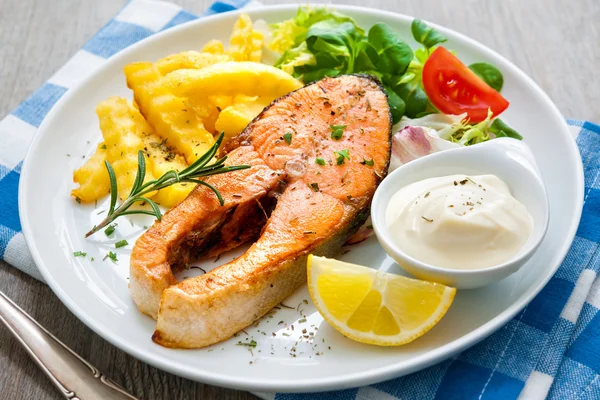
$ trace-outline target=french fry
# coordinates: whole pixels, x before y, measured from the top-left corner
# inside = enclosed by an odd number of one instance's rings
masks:
[[[111,164],[117,177],[118,192],[121,198],[126,197],[130,190],[135,179],[135,172],[137,168],[138,161],[137,156],[138,151],[143,149],[144,143],[138,130],[143,130],[149,127],[141,125],[131,117],[134,109],[125,99],[117,97],[112,97],[98,104],[96,110],[99,120],[100,126],[106,147],[105,157]]]
[[[241,133],[246,126],[274,99],[268,99],[260,98],[256,96],[252,97],[244,96],[236,96],[233,101],[232,105],[222,110],[215,124],[215,129],[220,132],[223,131],[227,139],[236,136]]]
[[[117,176],[117,185],[120,196],[126,196],[133,183],[137,166],[137,151],[143,149],[144,143],[136,131],[138,127],[130,116],[130,110],[135,111],[134,107],[128,104],[126,100],[116,97],[112,97],[98,104],[96,111],[99,118],[100,126],[104,140],[97,148],[93,156],[80,168],[74,172],[74,180],[80,186],[72,191],[72,195],[84,202],[90,202],[102,197],[108,193],[110,186],[107,172],[104,163],[105,159],[110,162]]]
[[[97,147],[95,152],[90,159],[87,160],[83,166],[74,171],[72,180],[80,186],[72,190],[71,195],[82,202],[92,202],[105,196],[110,190],[109,178],[104,163],[106,150],[106,146],[103,141]]]
[[[186,99],[188,105],[204,117],[206,128],[214,132],[223,131],[228,138],[232,137],[240,133],[251,120],[257,115],[273,100],[285,94],[302,86],[299,81],[278,69],[263,64],[250,62],[229,62],[207,67],[200,70],[177,70],[164,77],[164,85],[180,96]]]
[[[222,42],[218,40],[210,40],[202,49],[202,53],[209,53],[218,55],[221,54],[225,54],[225,52],[224,47]]]
[[[81,186],[72,191],[72,195],[85,202],[90,202],[98,199],[109,193],[110,184],[104,161],[108,160],[111,164],[117,177],[118,192],[121,198],[126,197],[131,189],[137,169],[138,159],[138,151],[142,150],[146,154],[147,162],[146,181],[159,177],[169,170],[181,170],[187,166],[182,156],[174,153],[172,149],[156,134],[137,109],[124,98],[112,97],[98,104],[97,111],[104,140],[97,148],[93,156],[80,168],[74,172],[74,181]],[[184,198],[192,190],[195,185],[174,185],[151,195],[158,202],[168,207],[175,205]]]
[[[162,84],[162,76],[157,67],[147,62],[128,64],[125,68],[125,73],[128,87],[133,90],[135,100],[139,107],[141,113],[160,136],[168,140],[169,145],[174,147],[176,151],[184,155],[187,162],[191,163],[208,150],[214,142],[212,134],[205,129],[200,116],[182,99],[173,94],[169,89]],[[183,71],[195,71],[193,70],[179,70]]]
[[[181,69],[200,69],[215,64],[232,60],[231,56],[224,54],[201,53],[196,51],[188,51],[179,53],[168,56],[158,61],[156,65],[161,75],[165,75],[173,71]]]
[[[174,206],[180,202],[193,190],[196,185],[191,183],[180,183],[165,188],[152,195],[152,199],[161,205],[170,208]],[[155,154],[149,147],[150,156],[148,159],[148,166],[155,178],[159,178],[167,172],[171,170],[175,170],[180,171],[188,166],[182,156],[178,155],[172,160],[166,161],[164,154]]]
[[[177,96],[185,98],[193,98],[199,96],[221,95],[230,96],[241,94],[252,96],[258,96],[274,99],[303,86],[299,81],[281,70],[274,67],[263,64],[251,62],[226,62],[200,69],[185,69],[174,71],[164,77],[163,84]],[[143,110],[142,104],[139,100],[138,103]]]
[[[166,141],[156,134],[152,128],[144,118],[139,111],[130,108],[128,112],[135,125],[135,134],[142,139],[143,145],[143,150],[147,156],[146,162],[147,170],[146,180],[159,178],[167,172],[171,170],[179,171],[186,168],[187,164],[183,156],[175,152],[175,149],[168,145]],[[168,208],[172,207],[184,199],[195,186],[194,184],[176,184],[163,189],[156,193],[152,193],[151,196],[156,202]],[[124,108],[130,105],[123,99],[120,100],[124,101],[120,106]]]
[[[127,65],[124,70],[128,87],[133,90],[134,98],[132,102],[122,98],[112,97],[100,103],[97,111],[104,140],[85,164],[74,172],[73,179],[79,186],[71,192],[79,201],[90,202],[105,196],[111,189],[104,161],[109,161],[115,170],[120,198],[126,196],[131,189],[137,168],[137,154],[140,149],[146,154],[147,179],[156,179],[170,170],[182,170],[207,151],[214,142],[213,134],[223,130],[227,137],[235,136],[274,99],[302,86],[298,80],[276,68],[259,63],[262,57],[263,35],[254,29],[250,18],[243,13],[234,24],[227,51],[221,41],[211,40],[199,51],[186,51],[166,56],[155,63],[140,62]],[[170,207],[181,201],[194,188],[194,184],[177,184],[150,195],[157,203]]]
[[[260,62],[262,56],[263,36],[260,32],[253,30],[253,25],[249,16],[245,14],[241,14],[234,26],[230,41],[229,47],[227,53],[231,55],[235,61],[247,61]]]
[[[228,107],[233,104],[233,96],[220,96],[216,95],[218,96],[208,96],[208,98],[209,102],[219,109],[222,110]]]

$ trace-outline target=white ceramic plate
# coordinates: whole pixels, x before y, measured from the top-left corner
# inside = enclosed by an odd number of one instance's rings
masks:
[[[114,94],[130,97],[122,72],[123,66],[132,61],[155,60],[175,52],[199,48],[210,39],[227,40],[238,13],[228,13],[198,20],[153,36],[116,55],[78,87],[70,90],[47,116],[32,144],[22,170],[19,201],[22,226],[30,250],[47,283],[72,312],[93,330],[111,343],[139,359],[177,375],[216,385],[257,391],[315,391],[345,388],[373,383],[413,372],[445,359],[485,338],[506,323],[538,293],[557,269],[572,242],[581,213],[583,198],[583,172],[578,150],[559,111],[535,83],[508,61],[479,43],[447,29],[437,26],[449,39],[447,46],[455,50],[464,62],[487,61],[499,67],[505,78],[503,94],[512,103],[503,116],[522,134],[533,151],[545,179],[550,200],[550,224],[546,239],[529,263],[517,273],[502,281],[482,289],[459,292],[448,314],[430,333],[408,345],[396,348],[379,348],[350,341],[327,326],[311,304],[305,305],[302,299],[310,299],[304,287],[285,302],[293,306],[301,304],[308,321],[299,324],[300,312],[284,308],[247,331],[259,344],[251,354],[247,347],[235,345],[245,334],[207,349],[175,350],[161,347],[150,341],[155,321],[139,313],[128,292],[128,259],[131,245],[118,251],[118,264],[102,259],[118,239],[126,238],[132,244],[148,221],[120,221],[117,236],[108,240],[102,232],[89,240],[83,239],[84,233],[101,218],[91,207],[78,205],[70,197],[72,171],[83,163],[82,156],[90,155],[101,138],[94,109],[97,103]],[[366,8],[335,6],[352,17],[364,28],[381,21],[393,27],[415,48],[410,32],[411,17]],[[344,260],[401,273],[400,269],[382,250],[375,239],[371,238],[340,258]],[[292,17],[296,10],[295,4],[248,11],[252,18],[274,22]],[[311,325],[318,327],[313,344],[298,343],[296,358],[289,355],[303,327],[314,331]],[[87,252],[87,258],[72,257],[77,249]],[[295,325],[295,332],[285,328],[279,321]],[[209,261],[202,267],[211,268],[219,264]],[[227,261],[235,254],[221,257],[220,263]],[[194,269],[179,276],[191,276]],[[97,205],[99,209],[107,208],[105,203]]]

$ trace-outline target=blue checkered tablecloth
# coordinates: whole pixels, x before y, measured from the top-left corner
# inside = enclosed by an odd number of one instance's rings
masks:
[[[585,203],[581,223],[574,242],[565,260],[556,274],[538,296],[508,324],[481,343],[451,359],[411,375],[366,387],[327,393],[296,394],[257,393],[261,398],[286,400],[315,399],[476,399],[480,400],[497,399],[600,399],[600,281],[597,277],[600,260],[599,244],[600,240],[600,126],[587,122],[568,120],[570,128],[577,139],[585,169]],[[103,64],[107,58],[130,45],[155,33],[198,17],[171,3],[148,0],[132,0],[40,88],[0,122],[0,258],[40,280],[40,275],[27,249],[19,221],[17,202],[20,168],[28,146],[42,120],[63,94]],[[261,5],[250,0],[231,0],[214,3],[204,15]]]

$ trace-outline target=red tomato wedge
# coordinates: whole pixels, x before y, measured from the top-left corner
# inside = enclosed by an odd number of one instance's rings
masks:
[[[457,115],[466,112],[471,123],[482,122],[487,116],[489,108],[495,117],[500,114],[509,106],[509,102],[505,99],[451,53],[443,47],[438,47],[425,62],[422,73],[423,87],[431,103],[443,113]]]

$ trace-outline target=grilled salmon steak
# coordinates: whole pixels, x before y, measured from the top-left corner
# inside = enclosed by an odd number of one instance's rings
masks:
[[[187,198],[165,214],[160,221],[153,224],[136,242],[131,254],[130,267],[130,289],[132,296],[140,311],[153,317],[157,317],[161,293],[168,287],[177,283],[173,273],[186,267],[189,260],[202,254],[203,249],[210,249],[223,230],[225,239],[216,245],[223,251],[236,247],[247,240],[256,238],[267,219],[262,210],[269,207],[269,195],[277,185],[281,174],[270,169],[250,146],[245,146],[227,158],[225,165],[251,165],[249,169],[240,170],[210,177],[210,183],[219,190],[224,200],[224,205],[220,206],[219,201],[211,190],[201,190],[200,186],[190,193]]]
[[[206,178],[226,199],[223,207],[208,188],[200,185],[181,203],[166,214],[138,239],[132,253],[130,285],[134,300],[142,312],[157,318],[157,326],[152,340],[166,347],[199,348],[224,340],[257,320],[306,282],[306,257],[311,253],[324,256],[333,256],[366,219],[373,193],[388,169],[391,145],[391,118],[386,94],[374,78],[356,75],[346,75],[333,78],[327,78],[299,89],[275,101],[253,120],[241,134],[226,144],[224,150],[231,164],[250,164],[252,168]],[[185,267],[191,257],[232,248],[244,241],[257,239],[242,256],[203,275],[177,283],[172,271]]]

